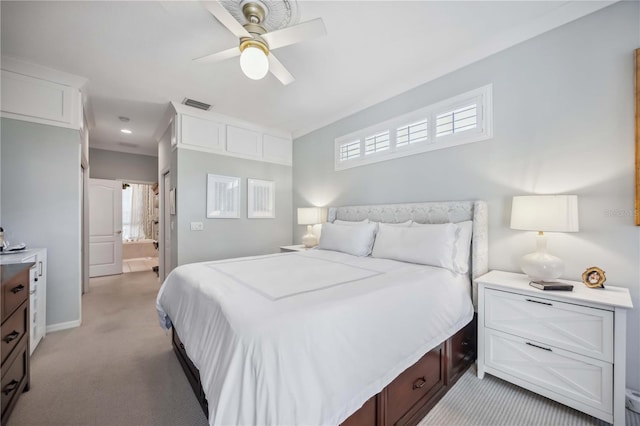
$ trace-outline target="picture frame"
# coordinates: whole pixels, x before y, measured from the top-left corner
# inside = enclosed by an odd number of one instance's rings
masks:
[[[606,280],[605,272],[601,268],[594,266],[588,268],[583,272],[582,276],[582,280],[585,285],[590,288],[604,288],[604,283]]]
[[[169,214],[172,215],[176,215],[176,188],[171,188],[169,194]]]
[[[207,174],[207,192],[206,217],[214,219],[231,218],[240,218],[240,203],[241,179],[238,177],[225,176],[213,174]]]
[[[271,181],[248,178],[247,181],[247,217],[251,219],[261,218],[262,219],[268,219],[275,218],[275,183]]]

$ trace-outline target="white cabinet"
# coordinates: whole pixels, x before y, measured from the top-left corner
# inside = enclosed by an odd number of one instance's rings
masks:
[[[87,80],[81,77],[3,56],[2,60],[1,83],[2,88],[1,109],[2,116],[15,119],[68,128],[80,129],[82,125],[82,105],[81,88],[86,84]]]
[[[266,127],[209,111],[198,111],[193,108],[172,102],[173,121],[169,124],[171,128],[171,147],[184,148],[235,157],[290,166],[292,165],[292,139],[290,134],[281,130]]]
[[[36,264],[30,269],[30,353],[31,355],[39,343],[46,334],[46,324],[47,264],[47,250],[42,248],[36,248],[13,254],[8,254],[0,256],[0,264],[21,263],[32,262]]]
[[[210,150],[224,150],[225,146],[225,124],[219,122],[191,116],[187,115],[181,115],[180,125],[181,129],[181,142],[180,143]]]
[[[633,307],[628,289],[609,286],[604,289],[590,289],[577,281],[572,292],[539,290],[528,285],[529,279],[526,275],[497,271],[493,271],[478,278],[478,378],[488,373],[601,419],[616,424],[624,424],[625,416],[624,408],[626,341],[626,309]]]

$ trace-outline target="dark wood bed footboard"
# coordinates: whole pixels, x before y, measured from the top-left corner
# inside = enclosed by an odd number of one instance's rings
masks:
[[[367,401],[362,407],[341,424],[344,426],[366,426],[416,425],[446,393],[472,364],[476,358],[477,319],[475,315],[473,320],[456,334],[426,354],[413,365],[406,370],[380,392]],[[208,416],[208,404],[200,380],[199,372],[189,358],[174,328],[172,332],[172,343],[178,359],[206,416]]]

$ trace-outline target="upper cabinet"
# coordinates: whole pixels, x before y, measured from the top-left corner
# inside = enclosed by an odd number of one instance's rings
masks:
[[[1,81],[2,91],[1,108],[2,116],[15,119],[69,128],[80,129],[83,123],[81,88],[88,82],[84,78],[6,57],[2,57]]]
[[[256,125],[230,117],[206,111],[200,111],[180,104],[172,103],[171,107],[173,114],[172,121],[173,125],[171,142],[172,146],[209,152],[236,157],[292,166],[292,139],[289,133]]]

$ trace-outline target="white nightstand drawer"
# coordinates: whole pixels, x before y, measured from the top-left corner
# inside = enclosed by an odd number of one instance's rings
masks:
[[[491,289],[486,289],[484,312],[485,312],[485,327],[501,331],[537,341],[545,344],[609,362],[613,362],[613,312],[599,309],[532,296]]]
[[[501,371],[518,380],[511,380],[515,383],[544,395],[593,415],[598,415],[592,409],[607,413],[612,413],[613,368],[612,364],[548,346],[536,341],[529,340],[492,330],[486,330],[485,361],[488,371],[499,376]]]

